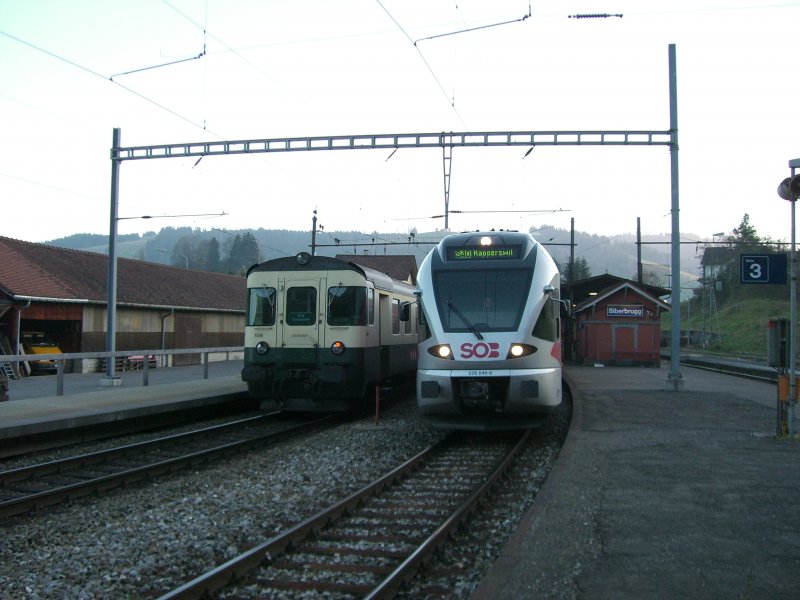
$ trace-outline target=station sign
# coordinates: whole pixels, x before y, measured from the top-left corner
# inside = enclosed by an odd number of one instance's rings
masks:
[[[786,253],[770,253],[766,254],[742,254],[740,258],[740,282],[743,284],[776,284],[781,285],[787,283],[787,257]]]
[[[610,305],[607,306],[607,317],[618,317],[641,318],[644,316],[644,305]]]

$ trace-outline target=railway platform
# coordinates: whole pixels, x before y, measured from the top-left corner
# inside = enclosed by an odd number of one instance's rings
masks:
[[[177,422],[201,411],[211,414],[231,408],[233,403],[246,404],[246,386],[239,376],[242,366],[241,359],[209,364],[208,379],[203,378],[202,366],[198,365],[152,369],[147,386],[143,385],[141,371],[119,373],[122,385],[110,387],[101,386],[102,374],[66,374],[62,395],[56,395],[55,376],[38,376],[9,381],[9,401],[0,402],[0,457],[53,445],[52,438],[70,433],[73,441],[99,438],[111,433],[117,434],[151,427],[156,416],[166,424]]]
[[[574,391],[572,427],[554,468],[531,509],[473,596],[473,600],[536,598],[561,599],[800,598],[800,443],[776,438],[776,385],[682,367],[683,392],[665,391],[668,370],[664,368],[566,367],[565,375]]]

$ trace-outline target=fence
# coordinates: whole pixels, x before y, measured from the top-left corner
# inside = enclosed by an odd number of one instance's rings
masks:
[[[221,347],[161,350],[135,350],[108,352],[40,354],[1,355],[0,360],[6,365],[13,366],[17,375],[20,364],[28,361],[53,360],[56,365],[56,395],[63,396],[65,367],[67,361],[95,361],[103,366],[107,360],[112,359],[116,362],[114,372],[130,370],[142,370],[142,386],[149,386],[149,371],[157,364],[165,365],[169,363],[172,356],[192,354],[200,356],[203,367],[203,379],[208,379],[208,366],[212,358],[216,358],[220,360],[231,360],[234,355],[243,355],[243,346]],[[114,385],[113,379],[108,385]]]

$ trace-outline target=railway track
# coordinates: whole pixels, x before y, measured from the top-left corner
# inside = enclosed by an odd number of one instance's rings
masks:
[[[287,436],[304,432],[318,425],[327,418],[298,422],[283,422],[276,419],[277,413],[269,413],[201,429],[71,457],[0,472],[0,519],[91,494],[105,491],[201,464],[283,439]]]
[[[731,357],[725,357],[687,353],[682,353],[679,359],[679,363],[684,366],[735,376],[758,381],[777,383],[777,370],[763,363]],[[670,357],[668,353],[662,353],[662,359],[669,361]]]
[[[218,598],[249,598],[314,595],[329,598],[376,598],[391,597],[410,580],[438,546],[474,511],[523,449],[531,435],[530,431],[524,433],[478,436],[453,435],[419,454],[391,472],[337,503],[163,596],[162,600],[181,598],[198,598],[212,594]]]

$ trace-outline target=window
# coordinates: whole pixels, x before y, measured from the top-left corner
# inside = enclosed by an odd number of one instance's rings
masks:
[[[456,332],[467,332],[474,328],[482,332],[503,331],[513,331],[518,328],[528,297],[532,275],[532,269],[473,269],[468,271],[464,270],[442,271],[436,272],[434,278],[434,291],[440,318],[445,331]]]
[[[288,289],[286,296],[286,324],[292,326],[306,326],[316,324],[317,306],[317,292],[316,288],[310,287],[293,287]]]
[[[543,307],[534,327],[533,332],[534,337],[550,341],[554,341],[560,338],[560,306],[557,300],[559,295],[555,293],[551,297],[547,299]]]
[[[431,337],[432,334],[428,325],[428,320],[425,311],[425,305],[420,301],[419,308],[417,313],[418,323],[418,332],[419,340],[422,341],[426,340]]]
[[[366,287],[348,286],[329,287],[328,294],[328,305],[327,324],[334,326],[359,325],[366,325],[368,317],[368,291]]]
[[[249,299],[247,317],[247,326],[270,326],[275,324],[276,304],[276,292],[275,288],[260,287],[262,288],[251,288],[249,291]]]
[[[392,332],[392,334],[400,334],[400,299],[393,299],[391,305]]]
[[[414,311],[413,308],[413,304],[409,303],[408,306],[408,319],[404,323],[403,333],[408,334],[412,333],[412,320]]]
[[[368,308],[368,325],[374,325],[375,321],[375,308],[374,293],[374,289],[368,287],[367,292],[368,300],[367,298]]]

